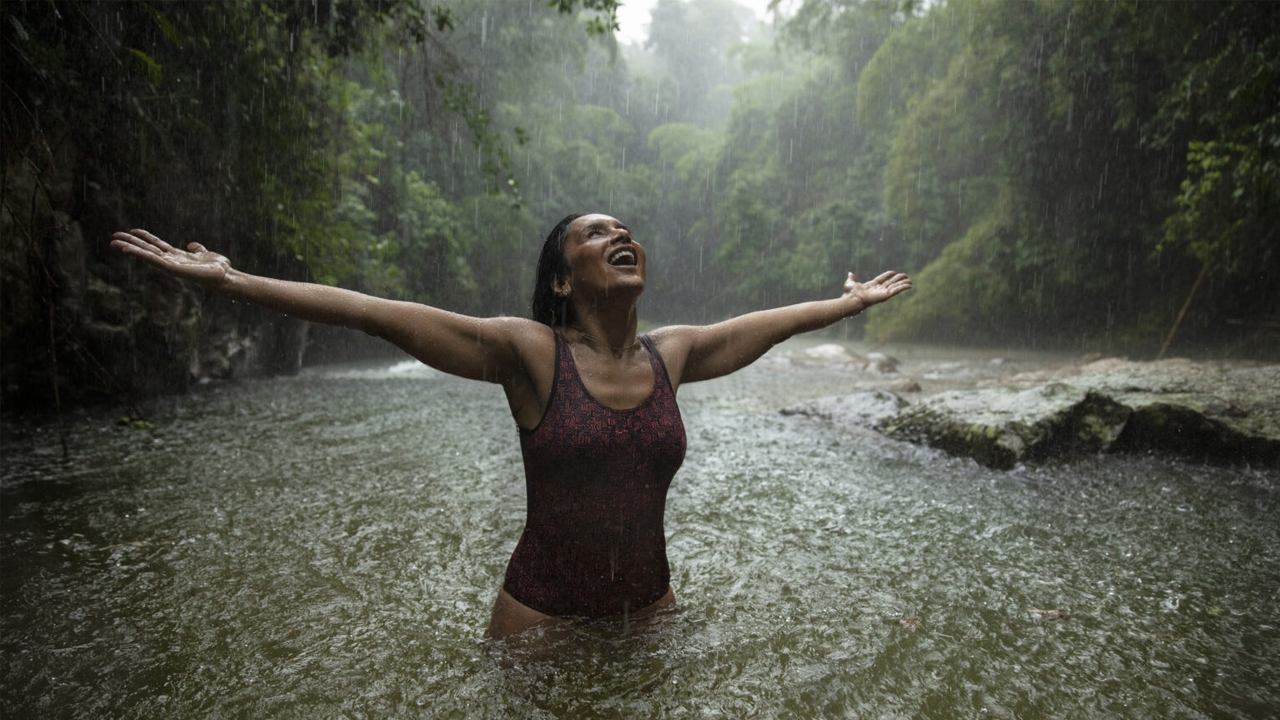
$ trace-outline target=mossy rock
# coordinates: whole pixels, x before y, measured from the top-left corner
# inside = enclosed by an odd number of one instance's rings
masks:
[[[879,422],[875,427],[891,437],[932,446],[996,469],[1008,469],[1022,462],[1061,459],[1107,451],[1158,452],[1201,460],[1235,463],[1275,464],[1280,461],[1280,400],[1271,388],[1280,387],[1280,367],[1173,360],[1154,363],[1108,361],[1065,381],[1025,388],[998,387],[940,393]]]
[[[878,424],[878,429],[891,437],[929,445],[955,455],[971,457],[983,465],[999,469],[1008,469],[1025,460],[1037,460],[1099,452],[1108,448],[1122,432],[1129,413],[1127,409],[1101,396],[1059,382],[1024,390],[997,388],[949,392],[931,397]]]

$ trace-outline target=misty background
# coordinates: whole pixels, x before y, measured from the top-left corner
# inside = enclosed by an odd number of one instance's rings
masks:
[[[201,380],[297,369],[301,364],[378,352],[353,334],[313,328],[214,297],[107,253],[113,230],[142,226],[175,243],[202,242],[249,272],[321,282],[476,314],[526,314],[537,250],[548,228],[568,212],[601,211],[623,219],[651,253],[643,322],[707,322],[752,309],[835,295],[847,269],[868,277],[889,268],[913,274],[915,291],[849,325],[874,342],[960,343],[1124,354],[1275,358],[1279,344],[1280,12],[1270,3],[842,0],[737,3],[730,0],[458,2],[282,0],[262,3],[7,2],[0,6],[3,61],[2,370],[6,409],[179,390]]]

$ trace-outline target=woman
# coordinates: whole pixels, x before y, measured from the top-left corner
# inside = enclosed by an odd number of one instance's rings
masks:
[[[667,489],[684,456],[685,434],[674,396],[681,384],[719,377],[748,365],[774,345],[798,333],[822,328],[912,287],[905,274],[886,272],[863,284],[850,272],[841,297],[751,313],[708,326],[669,326],[637,338],[637,303],[646,282],[646,254],[623,223],[603,213],[567,216],[548,234],[539,259],[530,320],[508,317],[474,318],[415,303],[387,300],[333,287],[253,276],[233,269],[228,259],[192,242],[184,252],[143,230],[115,234],[111,246],[174,275],[199,282],[212,289],[311,321],[357,328],[390,341],[429,366],[462,377],[501,384],[519,431],[528,491],[528,518],[494,606],[488,636],[502,638],[567,617],[638,617],[673,603],[662,522]]]

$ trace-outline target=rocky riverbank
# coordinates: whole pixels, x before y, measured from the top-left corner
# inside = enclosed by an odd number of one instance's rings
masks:
[[[1001,470],[1023,463],[1052,461],[1103,452],[1161,452],[1217,462],[1275,465],[1280,462],[1280,364],[1174,359],[1146,363],[1116,358],[1087,358],[1028,369],[998,359],[904,364],[885,354],[857,355],[834,343],[794,352],[783,361],[794,364],[841,364],[862,375],[859,392],[793,405],[782,412],[871,427],[890,437],[933,447]]]
[[[157,394],[179,392],[208,381],[297,371],[308,344],[308,324],[228,300],[130,261],[107,247],[113,230],[135,226],[121,188],[89,181],[77,175],[86,160],[86,152],[69,140],[54,144],[57,150],[44,174],[17,154],[5,160],[4,212],[0,212],[0,296],[0,331],[5,343],[0,359],[0,406],[6,410],[40,412],[56,406],[125,401]],[[175,230],[176,235],[208,240],[209,218],[185,218],[170,205],[188,206],[169,197],[141,204],[154,209],[141,218]],[[222,248],[251,269],[266,266],[274,276],[298,280],[306,275],[297,259],[236,251],[233,242],[227,240]]]

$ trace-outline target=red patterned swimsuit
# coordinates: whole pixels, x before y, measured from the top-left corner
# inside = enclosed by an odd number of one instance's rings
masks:
[[[663,362],[647,335],[639,338],[649,357],[654,379],[651,395],[634,409],[616,410],[603,406],[591,396],[583,385],[567,343],[556,333],[556,370],[548,405],[538,427],[520,432],[528,499],[526,527],[507,567],[504,588],[518,601],[547,615],[605,617],[637,610],[658,601],[669,589],[669,574],[663,522],[666,492],[685,455],[686,441],[682,420]]]

